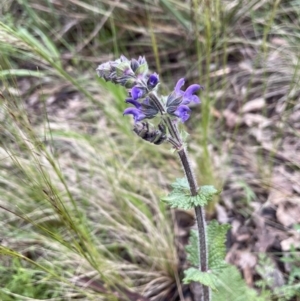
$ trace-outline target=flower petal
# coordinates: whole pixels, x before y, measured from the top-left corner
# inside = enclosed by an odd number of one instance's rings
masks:
[[[146,118],[146,115],[142,113],[139,109],[135,108],[128,108],[124,110],[123,115],[129,115],[129,114],[133,115],[134,121],[135,123],[140,121]]]
[[[183,101],[182,104],[189,104],[191,102],[200,103],[200,100],[198,96],[194,95],[193,94],[197,92],[201,87],[201,86],[197,84],[193,84],[188,87],[184,93],[183,97]]]
[[[174,115],[175,115],[180,118],[181,122],[183,123],[191,116],[188,113],[192,110],[186,105],[182,105],[178,106],[178,107],[174,113]]]
[[[185,82],[184,78],[180,78],[182,79],[179,79],[176,85],[174,91],[175,89],[175,92],[181,95],[183,94],[183,90],[182,92],[181,88],[185,83]]]
[[[137,86],[134,86],[131,90],[131,95],[133,100],[136,100],[144,96],[145,92],[145,90]]]
[[[129,103],[133,105],[138,109],[142,106],[141,105],[138,101],[131,98],[129,98],[124,101],[127,103]]]
[[[151,88],[152,89],[158,84],[159,80],[159,75],[156,73],[154,73],[150,75],[148,79],[147,84],[148,88]]]
[[[187,96],[188,97],[196,93],[201,87],[201,86],[197,84],[193,84],[189,86],[186,90],[184,94],[184,96]]]

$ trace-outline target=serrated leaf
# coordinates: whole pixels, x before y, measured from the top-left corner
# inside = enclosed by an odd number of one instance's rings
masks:
[[[198,196],[199,196],[200,200],[199,202],[207,204],[208,202],[212,200],[213,196],[218,194],[219,192],[214,186],[210,185],[204,185],[206,186],[201,186],[198,192]]]
[[[190,195],[189,186],[186,178],[181,178],[183,179],[176,179],[176,180],[171,186],[173,187],[173,191],[167,196],[162,198],[161,200],[168,204],[171,208],[180,208],[186,210],[190,209],[192,208],[190,202]]]
[[[235,266],[229,265],[219,273],[217,278],[216,285],[217,290],[212,292],[212,301],[222,301],[226,300],[235,301],[262,301],[266,299],[258,297],[256,291],[248,287]]]
[[[187,210],[191,208],[189,201],[190,196],[181,191],[173,191],[167,196],[162,198],[161,200],[166,203],[172,208],[180,208],[186,210]]]
[[[161,200],[165,202],[172,208],[178,208],[182,209],[187,210],[194,208],[196,206],[203,206],[207,204],[202,201],[198,196],[191,196],[187,194],[182,191],[178,191],[174,192],[174,191],[167,196],[162,198]]]
[[[189,203],[191,207],[191,208],[195,208],[197,206],[205,206],[208,202],[207,203],[207,198],[203,197],[199,196],[201,195],[198,195],[194,196],[190,196]]]
[[[227,266],[226,261],[225,263],[226,248],[225,244],[226,240],[226,235],[230,227],[230,225],[226,224],[220,224],[216,221],[214,220],[209,223],[209,224],[207,228],[208,246],[209,254],[208,259],[209,267],[212,271],[213,270],[221,269]]]
[[[185,276],[183,280],[184,284],[188,284],[192,282],[198,282],[210,287],[210,288],[214,290],[216,289],[217,277],[217,276],[210,272],[202,272],[199,270],[195,268],[189,268],[188,270],[184,271]]]
[[[170,194],[161,200],[165,202],[172,208],[180,208],[186,210],[191,209],[197,206],[204,206],[211,200],[214,195],[218,193],[218,190],[212,186],[201,186],[196,196],[191,196],[190,193],[189,186],[188,182],[186,178],[177,179],[172,185],[173,190]]]
[[[187,254],[187,260],[194,266],[199,266],[199,247],[198,234],[196,230],[191,230],[190,233],[189,244],[185,247]]]
[[[174,188],[172,189],[178,189],[185,190],[189,191],[189,186],[188,182],[186,178],[177,178],[175,182],[170,185]]]
[[[195,268],[190,268],[184,272],[185,276],[183,280],[184,283],[199,282],[213,289],[212,297],[212,301],[230,300],[231,301],[250,301],[254,300],[259,301],[263,301],[263,299],[257,296],[255,290],[248,288],[236,267],[228,265],[224,260],[226,252],[225,243],[227,232],[231,225],[223,224],[219,225],[217,221],[211,221],[207,228],[209,256],[208,260],[210,272],[202,272]],[[186,248],[188,261],[195,266],[199,266],[198,234],[196,230],[191,230],[190,243]]]
[[[220,225],[216,220],[212,220],[207,227],[208,252],[208,263],[209,269],[215,272],[226,267],[228,265],[225,261],[226,249],[225,245],[226,237],[227,232],[231,225],[224,224]],[[187,260],[194,266],[199,266],[199,247],[198,234],[196,230],[191,230],[190,234],[189,243],[186,247],[187,256]]]

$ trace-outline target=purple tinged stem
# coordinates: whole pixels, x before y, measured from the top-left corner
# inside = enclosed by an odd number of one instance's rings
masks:
[[[173,123],[168,116],[165,121],[171,135],[181,146],[177,150],[184,171],[190,187],[190,192],[192,196],[196,196],[198,192],[198,185],[194,174],[191,166],[187,151],[182,142],[177,126],[177,124]],[[195,209],[199,241],[199,270],[203,272],[208,272],[208,256],[207,237],[207,233],[205,215],[205,208],[201,206],[197,206]],[[211,301],[211,291],[209,287],[204,285],[200,284],[200,287],[202,291],[202,296],[201,301]]]

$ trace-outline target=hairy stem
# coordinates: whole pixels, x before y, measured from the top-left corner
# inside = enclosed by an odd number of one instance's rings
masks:
[[[154,93],[149,93],[148,95],[162,115],[163,120],[169,131],[170,135],[169,141],[174,147],[177,151],[180,159],[187,179],[190,187],[190,192],[192,196],[196,196],[198,192],[198,187],[196,179],[191,166],[187,151],[181,138],[176,122],[173,122],[171,118],[166,114],[164,107],[161,102]],[[204,207],[200,206],[195,207],[195,212],[197,224],[199,241],[199,270],[203,272],[208,272],[208,259],[207,236],[205,214]],[[211,301],[211,295],[210,288],[200,283],[200,300],[196,301]]]
[[[195,212],[197,224],[199,241],[199,270],[203,272],[208,272],[208,259],[207,238],[206,223],[205,218],[205,214],[204,207],[200,206],[195,207]],[[190,189],[191,195],[193,196],[197,195],[198,188],[197,183],[190,164],[186,148],[184,148],[180,150],[179,149],[178,154],[180,159],[188,181]],[[210,294],[210,290],[208,286],[202,285],[203,296],[201,301],[211,301]]]
[[[153,102],[156,107],[159,111],[161,115],[164,115],[166,113],[164,107],[161,102],[155,94],[154,92],[150,92],[148,95],[149,97]]]
[[[182,140],[181,139],[180,134],[177,127],[172,121],[170,117],[166,116],[165,115],[164,121],[166,125],[169,130],[171,136],[176,140],[177,140],[180,145],[180,148],[176,149],[178,150],[182,148],[183,146]]]
[[[207,236],[205,214],[204,207],[200,206],[195,207],[195,212],[197,224],[199,240],[199,270],[203,272],[208,272],[208,259]],[[192,196],[196,196],[198,191],[198,187],[196,179],[191,166],[187,151],[185,147],[181,147],[178,151],[178,154],[180,159],[187,179],[189,184],[190,190]],[[171,121],[170,118],[167,118],[166,123],[169,129],[170,134],[172,135],[175,140],[179,139],[179,144],[183,146],[176,124]],[[210,288],[207,286],[201,284],[202,296],[200,301],[210,301],[211,297]]]
[[[175,149],[181,149],[182,145],[176,140],[171,136],[168,136],[167,141],[172,144]]]

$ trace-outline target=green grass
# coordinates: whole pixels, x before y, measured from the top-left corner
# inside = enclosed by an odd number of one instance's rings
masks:
[[[100,63],[124,54],[130,57],[145,55],[153,70],[158,70],[162,79],[162,91],[171,90],[178,78],[185,76],[189,83],[199,82],[206,87],[201,94],[201,111],[196,107],[187,126],[191,136],[190,152],[196,165],[201,184],[212,184],[221,189],[228,178],[228,170],[235,157],[235,146],[250,143],[252,138],[239,123],[229,130],[221,113],[230,106],[241,107],[248,101],[261,97],[267,100],[286,103],[285,109],[276,115],[285,126],[296,105],[299,88],[299,1],[220,1],[191,1],[190,5],[178,0],[160,0],[156,6],[152,1],[65,1],[9,0],[0,6],[0,76],[1,82],[0,109],[0,204],[1,236],[4,242],[1,252],[9,256],[1,260],[4,286],[0,292],[0,300],[23,300],[19,295],[34,299],[57,298],[61,300],[71,298],[72,294],[82,300],[104,300],[120,289],[116,285],[151,296],[156,300],[177,285],[181,295],[181,269],[174,241],[173,212],[164,207],[158,198],[168,192],[169,183],[182,174],[178,162],[167,146],[158,147],[146,144],[132,134],[130,121],[123,116],[125,91],[96,78],[95,68]],[[263,169],[258,170],[259,180],[263,186],[268,187],[274,164],[273,154],[265,161],[263,150],[258,148],[251,161],[254,166],[263,164]],[[96,292],[92,287],[82,288],[74,284],[83,275],[104,285],[107,293]],[[281,127],[275,125],[271,147],[274,154],[285,138]],[[245,202],[251,202],[255,195],[246,180],[239,179]],[[260,114],[269,119],[267,104]],[[243,118],[243,112],[238,109],[238,117]]]
[[[23,262],[17,259],[12,259],[9,266],[1,267],[1,272],[2,276],[1,283],[6,287],[0,290],[0,296],[1,300],[21,300],[25,297],[30,298],[34,298],[37,296],[42,299],[46,299],[50,297],[54,297],[54,298],[59,296],[59,292],[53,291],[53,287],[50,282],[49,284],[44,281],[45,275],[38,269],[34,269],[30,266],[24,267]]]

